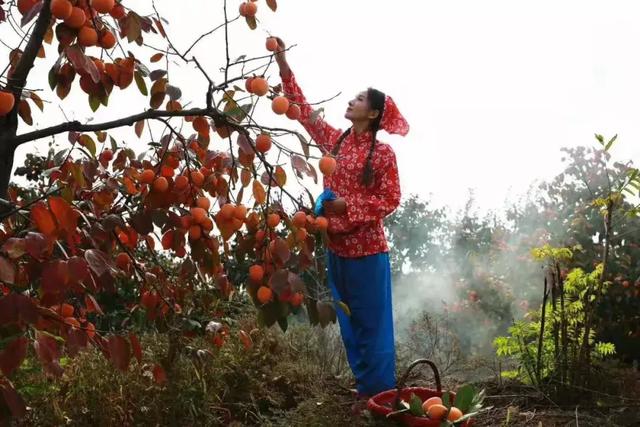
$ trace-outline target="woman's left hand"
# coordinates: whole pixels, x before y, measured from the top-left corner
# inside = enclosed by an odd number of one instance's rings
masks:
[[[347,206],[346,202],[344,198],[338,198],[332,201],[327,201],[323,202],[323,206],[325,211],[328,215],[341,215],[345,213]]]

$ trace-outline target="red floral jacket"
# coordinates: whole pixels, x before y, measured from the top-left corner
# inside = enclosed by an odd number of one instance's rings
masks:
[[[339,256],[353,258],[389,251],[383,227],[383,219],[390,214],[398,207],[401,196],[398,171],[395,154],[391,146],[377,141],[372,158],[375,179],[373,185],[366,187],[361,183],[361,178],[371,142],[371,132],[365,132],[357,135],[352,131],[341,144],[337,157],[337,169],[331,176],[325,176],[323,180],[324,188],[330,188],[337,196],[345,199],[347,207],[343,215],[328,215],[330,243],[329,248]],[[319,117],[314,121],[310,120],[313,110],[306,100],[292,72],[288,77],[282,79],[284,93],[293,101],[300,104],[302,114],[299,121],[324,151],[331,151],[343,131],[332,127]]]

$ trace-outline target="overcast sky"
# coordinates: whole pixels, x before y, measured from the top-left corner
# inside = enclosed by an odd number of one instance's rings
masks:
[[[640,6],[637,1],[561,1],[473,0],[425,1],[339,0],[308,1],[279,0],[278,12],[274,14],[259,0],[259,29],[252,31],[241,21],[231,27],[231,56],[265,54],[264,39],[268,32],[281,36],[288,44],[296,44],[288,58],[310,102],[342,94],[325,106],[327,120],[339,128],[349,126],[342,114],[349,98],[370,85],[392,95],[412,126],[407,138],[379,135],[396,149],[404,195],[415,192],[437,204],[459,208],[467,198],[467,188],[474,187],[479,205],[484,209],[500,208],[505,199],[523,193],[534,180],[548,178],[561,171],[561,146],[594,145],[594,132],[610,136],[620,134],[614,157],[621,160],[640,158]],[[178,47],[184,50],[198,35],[222,22],[222,0],[155,0],[159,10],[169,21],[168,31]],[[93,120],[100,121],[139,111],[142,97],[133,86],[122,96],[112,97],[110,110],[100,110]],[[203,41],[194,52],[213,75],[224,60],[223,33],[218,32]],[[172,66],[170,81],[182,88],[186,99],[201,103],[204,81],[194,72]],[[29,81],[30,88],[45,88],[43,97],[56,102],[46,83],[46,73],[55,59],[55,48],[47,48],[48,58],[37,63],[37,71]],[[64,109],[68,116],[83,120],[92,116],[85,98],[75,89]],[[60,110],[50,107],[46,115],[33,113],[38,127],[64,119]],[[268,114],[268,106],[262,106],[266,123],[292,125]],[[0,37],[4,41],[15,40],[6,24],[1,24]],[[239,2],[229,0],[230,15],[236,15]],[[131,50],[147,61],[150,55],[133,46]],[[137,8],[147,3],[124,0],[124,4]],[[7,59],[6,49],[2,47],[0,64],[3,69]],[[270,69],[272,83],[279,81],[274,69]],[[19,159],[34,147],[30,145],[21,150]],[[148,39],[160,47],[160,39]],[[122,133],[130,140],[134,132]]]

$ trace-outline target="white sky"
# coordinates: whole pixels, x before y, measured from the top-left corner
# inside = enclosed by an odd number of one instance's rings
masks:
[[[478,203],[483,209],[500,208],[506,197],[521,194],[535,179],[548,178],[561,170],[559,147],[595,144],[594,133],[620,136],[613,156],[620,160],[638,159],[640,155],[640,4],[636,1],[562,1],[472,0],[426,1],[338,0],[308,1],[279,0],[279,10],[274,14],[259,0],[258,18],[262,21],[255,32],[239,21],[231,28],[231,56],[265,54],[264,41],[266,30],[297,46],[287,56],[310,102],[319,101],[342,91],[342,95],[325,106],[327,120],[339,128],[349,126],[342,115],[349,97],[371,85],[392,95],[413,128],[406,138],[391,137],[383,133],[379,137],[396,149],[404,195],[415,192],[437,204],[459,208],[467,199],[467,188],[475,187]],[[197,36],[222,22],[222,0],[155,0],[159,10],[171,22],[167,30],[177,46],[184,50]],[[100,109],[93,121],[103,121],[139,111],[141,105],[148,106],[133,84],[122,96],[112,96],[109,109]],[[193,106],[202,106],[204,82],[197,73],[173,66],[169,80],[182,88],[186,100],[197,101]],[[223,33],[218,32],[203,41],[194,52],[212,73],[224,62]],[[46,82],[46,73],[55,59],[55,48],[47,48],[48,59],[39,61],[29,87],[45,89],[43,97],[55,102]],[[85,98],[75,86],[64,107],[67,115],[82,120],[92,117]],[[62,121],[61,110],[49,107],[46,115],[34,111],[35,125],[42,126]],[[265,104],[259,117],[267,124],[292,126],[291,122],[274,117]],[[15,39],[6,24],[1,24],[0,37],[7,42]],[[143,61],[148,61],[150,53],[131,46]],[[34,147],[28,144],[20,151],[17,163]],[[138,8],[147,2],[125,0],[124,4]],[[235,15],[239,1],[229,1],[230,14]],[[6,48],[0,47],[2,69],[6,63]],[[272,67],[270,82],[279,82]],[[136,140],[131,130],[121,137]],[[158,39],[148,41],[160,47]]]

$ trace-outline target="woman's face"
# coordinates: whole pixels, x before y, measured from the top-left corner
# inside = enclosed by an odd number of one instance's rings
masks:
[[[371,110],[367,97],[367,91],[362,91],[355,96],[348,104],[348,107],[345,113],[345,117],[353,122],[369,121],[375,118],[380,113],[376,110]]]

